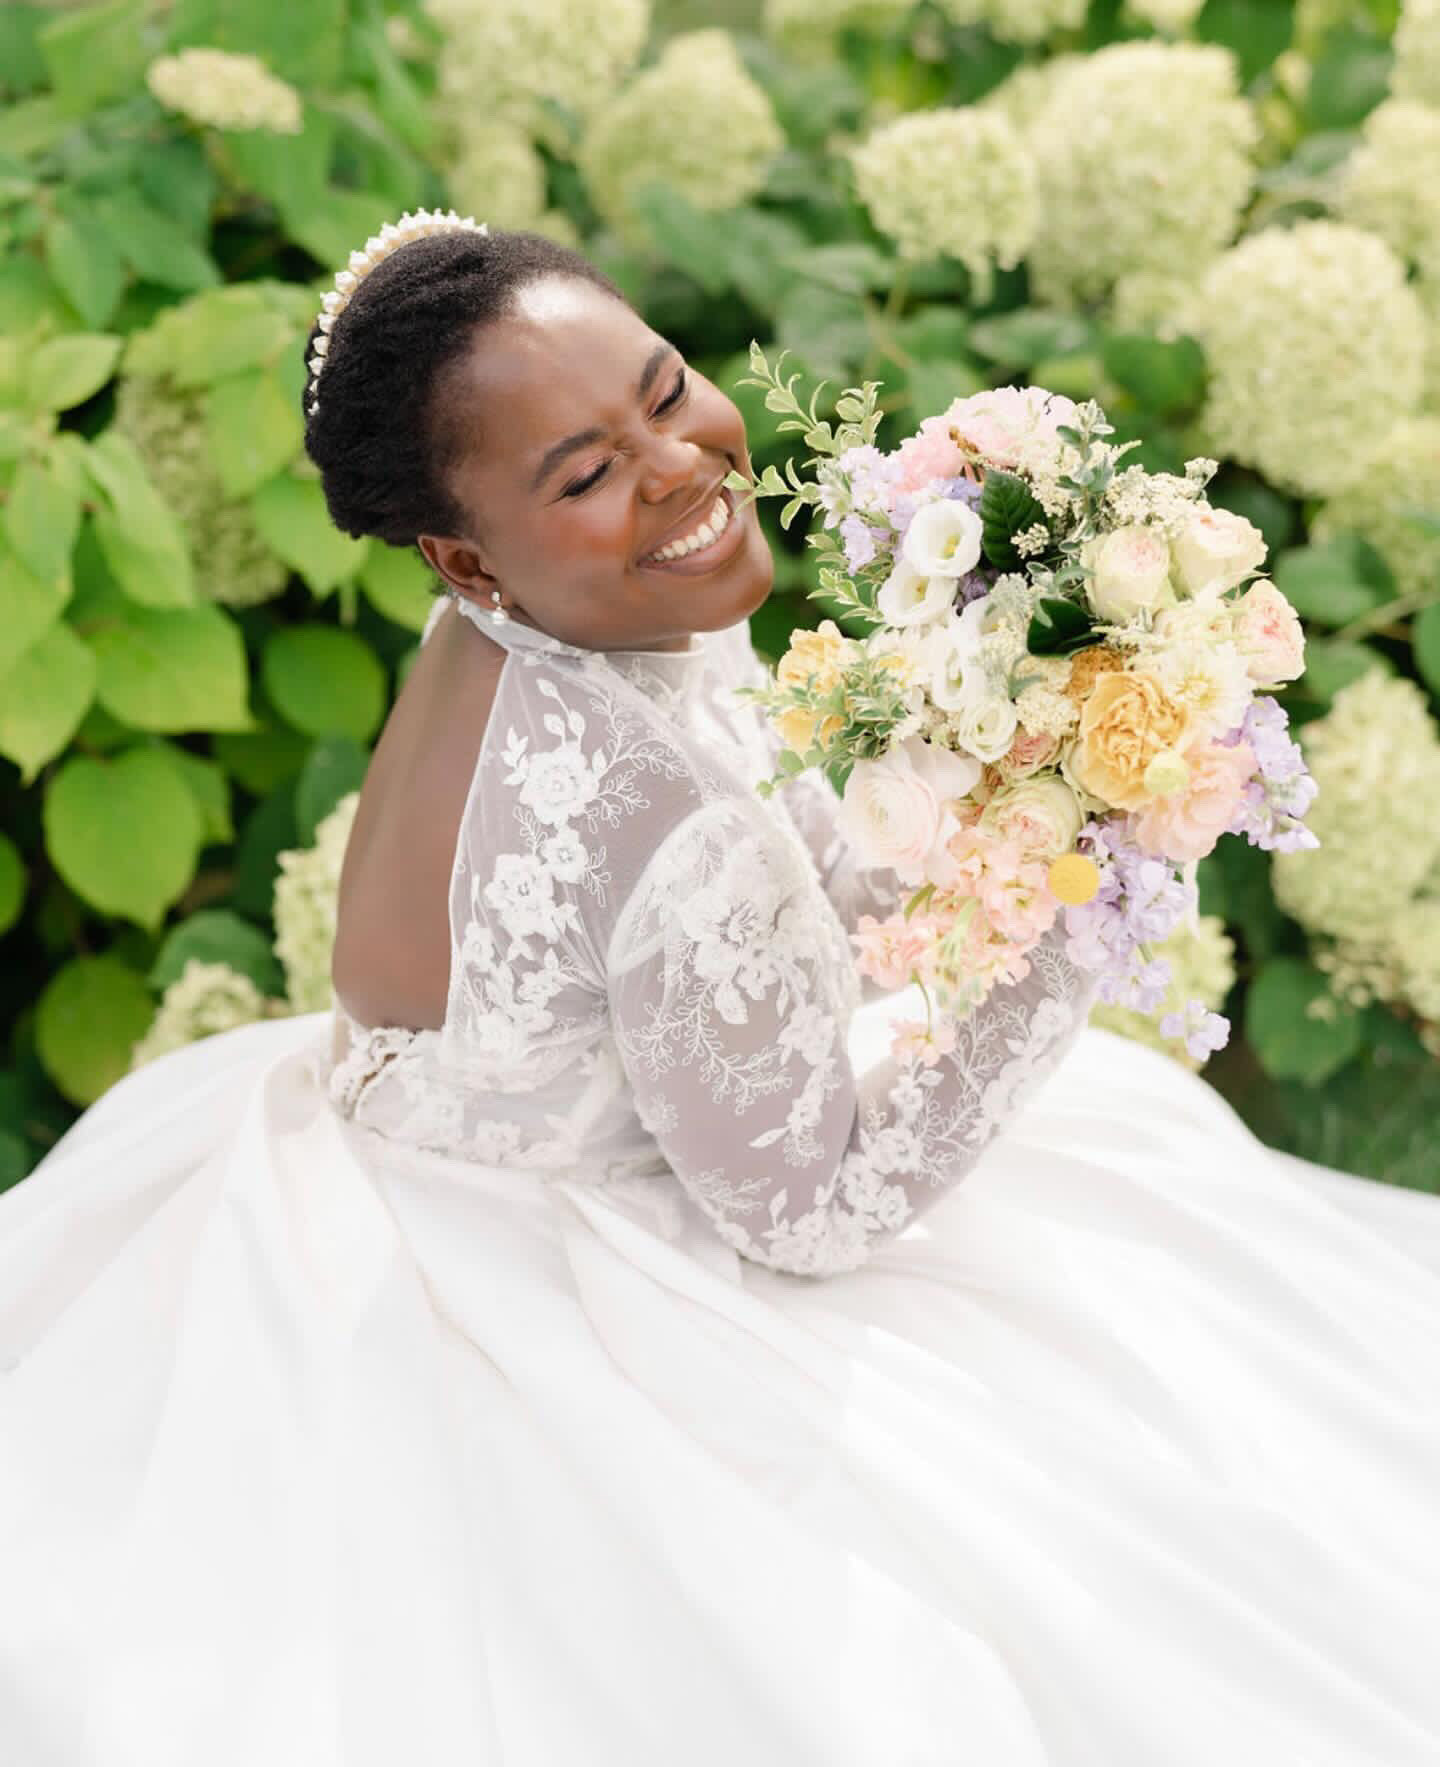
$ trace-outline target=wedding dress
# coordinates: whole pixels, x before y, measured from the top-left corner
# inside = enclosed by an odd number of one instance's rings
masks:
[[[765,678],[743,623],[679,651],[585,651],[457,604],[507,650],[454,854],[449,1005],[439,1031],[360,1026],[340,1010],[246,1027],[182,1049],[120,1081],[0,1205],[0,1760],[21,1767],[1301,1767],[1437,1767],[1440,1752],[1440,1201],[1274,1156],[1203,1081],[1150,1050],[1083,1026],[1091,992],[1052,938],[932,1069],[892,1061],[887,1026],[924,1002],[859,984],[845,930],[896,899],[838,838],[829,784],[808,774],[761,800],[777,740],[735,686]]]

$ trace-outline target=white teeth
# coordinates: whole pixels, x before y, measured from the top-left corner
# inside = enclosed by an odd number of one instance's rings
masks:
[[[670,543],[649,556],[652,562],[662,562],[677,559],[713,544],[728,526],[730,511],[724,496],[719,496],[706,518],[694,532],[680,540]]]

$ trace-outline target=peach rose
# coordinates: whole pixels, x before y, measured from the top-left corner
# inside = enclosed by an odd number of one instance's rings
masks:
[[[1289,600],[1270,581],[1260,581],[1250,586],[1234,605],[1234,637],[1252,680],[1265,683],[1293,680],[1303,672],[1305,639],[1299,618]]]
[[[1070,757],[1070,770],[1082,788],[1117,809],[1138,810],[1150,800],[1144,781],[1149,762],[1162,750],[1182,746],[1190,734],[1187,715],[1150,677],[1128,672],[1106,671],[1098,675],[1081,711],[1075,744]]]
[[[1028,778],[1054,762],[1061,748],[1061,737],[1050,732],[1033,733],[1021,727],[1013,738],[1010,748],[998,763],[1000,773],[1008,782]]]
[[[1187,786],[1174,796],[1156,798],[1137,821],[1135,833],[1138,844],[1152,854],[1182,861],[1198,860],[1210,853],[1229,825],[1257,763],[1251,746],[1242,742],[1230,747],[1215,743],[1195,744],[1184,753],[1190,770]]]

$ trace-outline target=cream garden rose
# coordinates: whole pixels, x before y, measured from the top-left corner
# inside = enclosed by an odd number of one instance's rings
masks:
[[[947,725],[960,747],[983,762],[998,762],[1007,754],[1019,727],[1018,715],[1012,702],[1008,697],[989,688],[988,684],[976,683],[961,694],[957,704],[949,710]]]
[[[1216,508],[1201,508],[1173,544],[1174,580],[1183,593],[1194,599],[1205,600],[1218,596],[1241,583],[1263,565],[1267,550],[1263,535],[1250,521],[1230,511]]]
[[[978,762],[912,736],[878,759],[857,761],[848,776],[837,816],[837,825],[865,865],[892,867],[904,884],[922,881],[925,861],[941,830],[943,809],[949,799],[965,796],[978,782],[982,770]]]
[[[1153,612],[1175,601],[1170,581],[1172,562],[1169,544],[1160,529],[1137,525],[1123,527],[1087,543],[1082,552],[1082,562],[1090,574],[1088,589],[1090,603],[1100,619],[1116,624],[1126,624],[1139,612]]]
[[[980,819],[981,828],[1003,840],[1013,840],[1025,854],[1053,858],[1069,850],[1084,823],[1085,814],[1074,791],[1061,778],[1051,777],[1023,780],[1000,789],[991,798]]]
[[[1283,593],[1267,580],[1251,585],[1234,605],[1234,635],[1238,650],[1245,660],[1251,678],[1257,683],[1276,683],[1295,679],[1304,672],[1305,637],[1298,615]]]

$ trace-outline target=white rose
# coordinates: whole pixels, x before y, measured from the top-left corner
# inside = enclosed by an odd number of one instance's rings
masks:
[[[902,882],[917,883],[922,880],[924,863],[940,829],[943,803],[951,797],[963,796],[976,784],[981,770],[974,762],[912,736],[878,759],[857,761],[849,774],[837,815],[837,825],[865,865],[893,867]]]
[[[1008,698],[985,687],[977,686],[961,697],[960,704],[949,711],[949,727],[960,746],[983,762],[997,762],[1008,752],[1018,728],[1018,717],[1014,705]]]
[[[902,546],[902,558],[922,576],[958,577],[972,570],[979,561],[983,530],[979,516],[968,504],[943,498],[922,507],[911,521]]]
[[[1174,577],[1181,590],[1192,598],[1208,599],[1222,594],[1258,570],[1266,558],[1267,547],[1259,530],[1249,521],[1231,511],[1206,507],[1199,509],[1174,545]]]
[[[1267,580],[1252,584],[1234,605],[1236,644],[1246,663],[1249,675],[1256,683],[1274,683],[1293,680],[1303,672],[1305,664],[1305,637],[1298,615],[1283,593]]]
[[[901,628],[929,623],[945,617],[954,604],[955,583],[953,578],[945,575],[925,576],[902,557],[897,563],[877,595],[877,609],[887,624]]]
[[[1090,572],[1089,596],[1093,609],[1102,620],[1116,624],[1125,624],[1141,611],[1152,612],[1174,601],[1170,583],[1171,551],[1164,536],[1159,530],[1133,524],[1087,542],[1081,560]]]
[[[981,827],[996,834],[1001,839],[1015,840],[1025,852],[1052,858],[1069,851],[1086,818],[1075,792],[1058,776],[1027,779],[996,791],[981,816]]]

